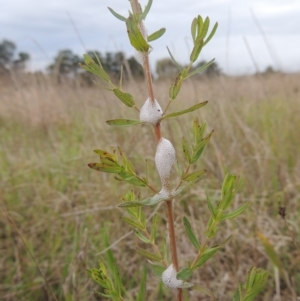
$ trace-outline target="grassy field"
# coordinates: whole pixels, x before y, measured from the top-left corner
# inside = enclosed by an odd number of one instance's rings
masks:
[[[105,257],[103,251],[108,243],[115,243],[112,248],[126,287],[132,297],[136,295],[138,284],[134,279],[139,279],[146,262],[133,251],[137,245],[143,246],[133,234],[125,235],[132,230],[120,219],[124,213],[118,206],[121,194],[130,191],[130,186],[113,180],[113,176],[94,171],[86,167],[88,163],[98,161],[92,150],[99,148],[109,150],[110,146],[121,146],[140,174],[145,172],[145,158],[148,159],[153,185],[160,186],[153,159],[155,152],[155,140],[150,126],[144,125],[122,129],[116,129],[108,126],[104,120],[118,118],[137,118],[137,112],[126,107],[112,95],[98,87],[88,88],[72,84],[54,84],[51,79],[32,78],[0,86],[0,299],[7,301],[54,300],[39,270],[44,274],[58,300],[102,300],[94,291],[95,285],[88,277],[85,269],[97,266],[97,259]],[[249,209],[235,220],[224,222],[214,242],[219,243],[232,233],[234,238],[211,260],[207,262],[191,281],[209,287],[223,301],[230,300],[239,280],[245,281],[247,272],[252,265],[267,269],[270,273],[267,285],[257,300],[296,300],[300,293],[300,131],[300,75],[269,74],[264,76],[204,78],[186,82],[178,98],[170,108],[169,112],[185,108],[202,101],[209,100],[208,105],[196,112],[163,123],[163,136],[171,140],[177,151],[177,159],[182,165],[181,136],[188,136],[193,116],[197,116],[215,131],[198,167],[208,169],[208,175],[205,180],[180,197],[175,204],[175,210],[181,267],[196,254],[183,233],[182,216],[189,215],[194,228],[202,241],[208,213],[205,203],[205,190],[209,193],[213,200],[217,200],[224,175],[229,172],[241,176],[243,185],[234,202],[235,209],[247,200],[250,204]],[[274,247],[282,263],[285,273],[277,274],[257,235],[257,231],[263,234]],[[159,284],[159,280],[150,274],[148,280],[148,300],[171,300],[171,294]],[[144,83],[130,83],[126,89],[136,96],[136,102],[141,105],[144,101],[146,93]],[[156,96],[164,108],[168,97],[168,82],[155,82]],[[162,205],[158,211],[161,223],[160,240],[166,235],[164,209]],[[204,295],[190,291],[188,300],[208,300]],[[286,207],[286,222],[277,214],[279,204]],[[148,196],[152,193],[144,189],[141,194]]]

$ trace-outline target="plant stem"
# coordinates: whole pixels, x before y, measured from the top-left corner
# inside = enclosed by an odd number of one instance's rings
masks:
[[[170,242],[170,247],[172,259],[172,263],[178,273],[179,270],[179,266],[177,253],[176,240],[174,222],[173,209],[172,205],[173,199],[166,201],[167,213],[168,227]],[[154,95],[152,79],[150,68],[149,59],[149,53],[144,53],[144,61],[143,65],[148,93],[148,96],[153,103],[155,99]],[[162,138],[160,125],[159,121],[154,127],[155,136],[158,143]],[[134,13],[140,13],[140,6],[138,0],[130,0],[131,6]],[[183,301],[183,293],[182,289],[177,289],[176,301]]]
[[[171,252],[172,262],[177,272],[179,271],[179,267],[177,251],[176,243],[175,228],[174,224],[173,205],[173,200],[168,200],[170,201],[166,201],[167,213],[168,227],[170,243],[170,248]],[[182,301],[183,299],[182,289],[177,289],[177,293],[176,295],[177,301]]]
[[[153,89],[151,72],[150,70],[149,57],[149,53],[143,53],[143,65],[147,87],[148,91],[148,95],[151,101],[154,102],[155,96],[154,98],[154,93]],[[139,0],[130,0],[131,6],[134,14],[135,13],[141,13],[140,9],[140,5],[138,1]]]
[[[147,84],[148,94],[151,101],[154,102],[155,99],[154,94],[152,82],[152,78],[151,74],[149,61],[149,57],[148,53],[144,55],[144,64],[143,64],[146,81]]]
[[[208,242],[208,241],[207,237],[199,252],[197,256],[191,265],[191,269],[192,268],[196,265],[203,253],[205,249]]]

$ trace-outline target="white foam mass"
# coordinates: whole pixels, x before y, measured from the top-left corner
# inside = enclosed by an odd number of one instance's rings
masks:
[[[175,150],[172,144],[169,140],[163,138],[158,142],[155,157],[155,161],[157,169],[163,185],[169,178],[171,169],[173,164],[175,160]]]
[[[163,272],[162,276],[162,280],[164,284],[168,287],[172,289],[180,288],[183,284],[183,280],[179,280],[176,278],[177,274],[176,270],[173,264],[172,264]]]
[[[144,65],[146,57],[145,54],[139,51],[135,50],[135,57],[138,62],[142,65]]]
[[[138,26],[139,30],[141,33],[146,42],[147,42],[148,36],[148,32],[146,27],[144,23],[145,22],[141,22]],[[138,62],[142,65],[144,64],[146,58],[146,54],[142,52],[135,50],[135,56]]]
[[[155,99],[154,102],[152,102],[149,97],[145,102],[140,111],[140,121],[143,122],[151,123],[153,125],[157,124],[162,116],[162,110],[159,104]]]

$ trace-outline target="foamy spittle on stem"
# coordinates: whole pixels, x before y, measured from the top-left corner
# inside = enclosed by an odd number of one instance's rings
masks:
[[[135,50],[135,55],[138,62],[143,66],[146,58],[147,53],[145,53]],[[138,25],[139,30],[146,42],[147,42],[148,36],[148,32],[146,27],[144,23],[144,22],[140,21],[142,22]]]
[[[162,280],[165,285],[170,288],[173,289],[181,288],[183,284],[183,281],[176,278],[177,274],[176,270],[173,264],[172,264],[163,272],[162,276]]]
[[[153,103],[149,98],[145,101],[145,102],[140,111],[140,121],[149,123],[153,125],[156,125],[159,121],[162,116],[162,110],[159,104],[155,99]]]
[[[163,187],[165,187],[168,185],[168,181],[170,174],[171,169],[173,164],[175,160],[175,150],[172,144],[168,139],[162,138],[158,143],[155,157],[155,161],[156,165],[161,181]]]

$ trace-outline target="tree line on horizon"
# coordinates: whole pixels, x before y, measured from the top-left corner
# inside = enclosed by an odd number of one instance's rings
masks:
[[[142,67],[134,57],[127,58],[123,52],[110,52],[102,53],[98,51],[87,51],[87,54],[93,58],[96,63],[100,60],[103,67],[112,77],[118,79],[120,75],[122,66],[123,66],[123,75],[124,79],[132,78],[139,79],[144,77]],[[51,64],[46,68],[46,72],[55,74],[61,77],[72,78],[81,77],[88,82],[92,82],[94,76],[81,68],[79,64],[83,62],[83,57],[78,55],[68,48],[63,50],[60,50],[54,58]],[[9,74],[10,69],[26,72],[26,65],[30,59],[30,55],[25,52],[17,52],[17,47],[15,43],[4,38],[0,43],[0,75]],[[174,78],[178,72],[177,68],[174,64],[171,58],[164,58],[156,61],[156,75],[160,78]],[[216,62],[214,62],[201,74],[205,76],[217,76],[222,73],[220,68]],[[195,69],[200,67],[206,63],[204,60],[194,66]]]

